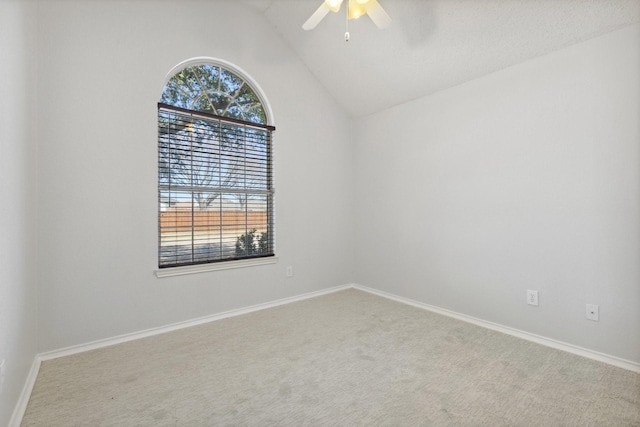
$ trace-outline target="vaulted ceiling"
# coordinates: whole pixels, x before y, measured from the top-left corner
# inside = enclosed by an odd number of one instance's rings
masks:
[[[379,31],[367,16],[349,22],[350,42],[344,41],[345,25],[344,4],[340,13],[329,13],[313,31],[305,31],[300,27],[324,0],[242,0],[264,15],[312,72],[351,117],[360,117],[460,84],[498,70],[629,25],[640,22],[640,0],[378,0],[393,20],[389,28]]]

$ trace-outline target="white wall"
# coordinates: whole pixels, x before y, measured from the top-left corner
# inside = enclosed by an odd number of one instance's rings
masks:
[[[24,383],[36,352],[37,341],[36,320],[36,292],[35,271],[37,267],[35,238],[36,204],[36,160],[35,127],[34,64],[35,40],[32,36],[35,11],[31,3],[12,2],[0,2],[0,131],[0,214],[0,360],[5,359],[6,377],[0,398],[0,425],[7,425]]]
[[[334,102],[260,15],[238,2],[57,1],[40,3],[38,90],[40,126],[39,150],[43,159],[39,167],[39,297],[43,301],[39,313],[39,351],[46,351],[155,327],[347,283],[353,279],[353,245],[348,237],[352,229],[352,148],[350,144],[350,125]],[[223,59],[243,69],[261,86],[272,106],[277,129],[275,137],[276,232],[278,264],[171,278],[157,279],[153,273],[157,266],[157,151],[156,108],[167,73],[182,60],[203,55]],[[294,278],[285,278],[286,265],[294,265]]]
[[[355,131],[357,137],[356,152],[357,282],[440,307],[640,363],[640,213],[639,209],[640,27],[635,25],[527,62],[419,100],[358,120]],[[585,303],[600,305],[600,322],[585,320]],[[525,305],[526,289],[540,290],[540,307]]]

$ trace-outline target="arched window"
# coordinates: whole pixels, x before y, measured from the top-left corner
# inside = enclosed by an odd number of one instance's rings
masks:
[[[247,81],[231,71],[221,66],[210,64],[203,64],[185,68],[172,76],[165,86],[160,102],[169,105],[196,111],[210,113],[220,116],[232,118],[260,124],[267,124],[265,109],[256,92]]]
[[[227,66],[215,63],[201,63],[184,68],[174,74],[165,85],[158,107],[159,268],[274,256],[272,162],[272,133],[276,129],[268,124],[267,110],[260,95],[247,79]]]

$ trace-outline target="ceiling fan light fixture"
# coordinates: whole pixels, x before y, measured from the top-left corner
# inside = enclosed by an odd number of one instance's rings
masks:
[[[365,14],[366,14],[366,11],[363,5],[364,4],[359,1],[355,0],[349,0],[348,20],[349,19],[356,19],[360,17]]]
[[[332,11],[334,12],[338,12],[342,3],[343,0],[325,0],[325,3],[328,8]]]
[[[391,22],[391,19],[378,2],[378,0],[347,0],[347,7],[346,22],[351,19],[356,19],[363,15],[368,15],[376,26],[381,29],[388,27]],[[303,30],[311,30],[315,28],[330,11],[338,12],[344,0],[323,0],[318,8],[302,26]],[[347,26],[347,34],[348,32],[348,24]]]

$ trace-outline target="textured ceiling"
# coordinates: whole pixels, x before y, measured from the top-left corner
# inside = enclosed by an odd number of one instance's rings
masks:
[[[264,15],[340,105],[353,117],[364,116],[461,83],[564,47],[640,21],[640,0],[378,0],[394,21],[388,29],[378,30],[367,16],[349,22],[350,42],[344,42],[345,23],[344,4],[340,13],[329,13],[313,31],[303,31],[301,26],[323,0],[243,0]]]

